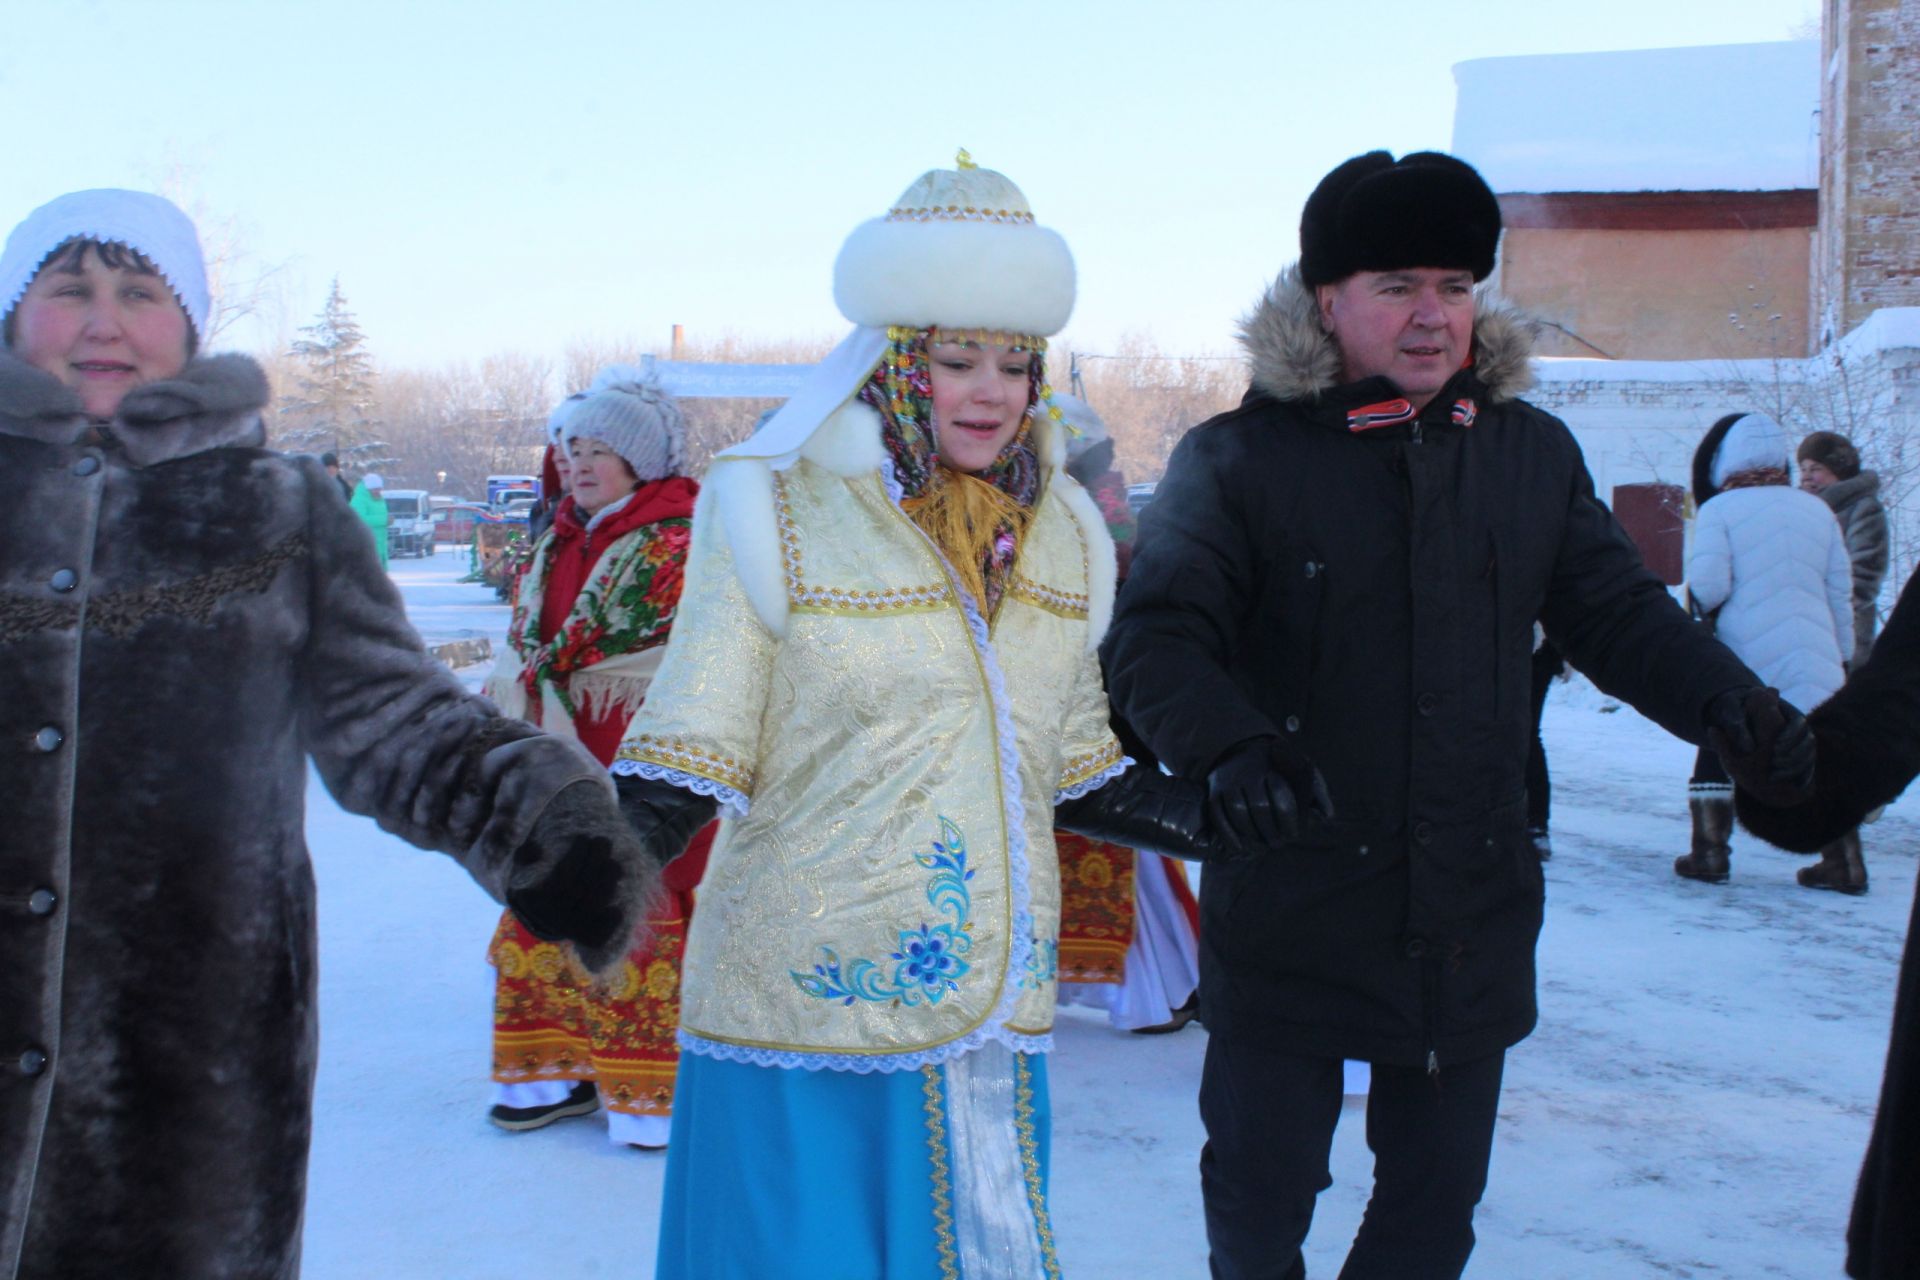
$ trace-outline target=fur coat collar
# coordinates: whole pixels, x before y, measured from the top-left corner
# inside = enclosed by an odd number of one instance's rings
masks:
[[[1281,401],[1317,400],[1340,385],[1340,359],[1334,340],[1321,326],[1313,292],[1291,266],[1283,270],[1239,326],[1239,339],[1250,358],[1252,389]],[[1472,371],[1492,404],[1515,399],[1532,385],[1531,355],[1536,331],[1532,320],[1496,295],[1484,291],[1477,297]]]
[[[1837,514],[1863,498],[1877,500],[1881,483],[1877,472],[1870,470],[1862,470],[1852,477],[1834,482],[1818,494]]]
[[[58,444],[73,444],[97,424],[119,443],[128,464],[142,468],[226,446],[259,446],[266,440],[261,413],[270,398],[269,384],[259,365],[244,355],[223,355],[191,360],[177,377],[145,384],[127,392],[113,421],[99,425],[85,414],[78,393],[6,349],[0,349],[0,431]]]

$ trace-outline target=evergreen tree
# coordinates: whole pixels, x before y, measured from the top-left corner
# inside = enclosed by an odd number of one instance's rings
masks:
[[[380,423],[376,409],[375,372],[364,334],[348,308],[337,276],[317,321],[302,328],[289,353],[296,362],[295,391],[282,405],[279,442],[283,447],[336,451],[345,470],[360,472],[391,463],[385,441],[378,438]]]

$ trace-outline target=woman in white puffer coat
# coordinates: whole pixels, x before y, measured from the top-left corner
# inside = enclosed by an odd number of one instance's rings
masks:
[[[1733,414],[1718,421],[1695,456],[1695,499],[1700,503],[1687,564],[1687,588],[1696,607],[1713,617],[1718,637],[1794,706],[1809,709],[1828,698],[1844,683],[1844,660],[1853,653],[1852,572],[1844,538],[1830,507],[1790,486],[1791,441],[1780,424],[1762,414]],[[1675,862],[1677,874],[1716,883],[1727,880],[1732,788],[1713,750],[1703,747],[1689,791],[1694,830],[1692,851]],[[1856,830],[1823,849],[1821,864],[1803,869],[1797,878],[1805,887],[1864,893],[1867,879]]]

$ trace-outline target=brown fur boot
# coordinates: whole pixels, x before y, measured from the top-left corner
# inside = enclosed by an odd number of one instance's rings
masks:
[[[1803,887],[1831,890],[1854,895],[1867,893],[1868,879],[1864,863],[1860,838],[1856,828],[1821,849],[1821,860],[1816,864],[1801,869],[1796,877]]]
[[[1726,883],[1730,873],[1730,839],[1733,823],[1733,804],[1731,795],[1689,795],[1692,822],[1692,847],[1690,853],[1675,859],[1674,870],[1679,876],[1709,883]]]

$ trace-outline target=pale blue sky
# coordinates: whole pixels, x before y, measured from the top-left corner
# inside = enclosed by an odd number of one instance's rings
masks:
[[[1456,61],[1487,56],[1774,40],[1808,32],[1815,0],[1541,0],[1105,3],[648,3],[350,0],[0,0],[0,113],[13,124],[0,180],[0,225],[64,190],[105,185],[154,187],[171,166],[187,173],[203,213],[234,220],[256,259],[286,263],[282,327],[310,320],[335,272],[383,364],[425,364],[515,350],[551,356],[575,335],[663,340],[676,321],[696,336],[834,337],[846,327],[830,301],[830,266],[842,237],[961,145],[1023,186],[1041,221],[1063,232],[1077,256],[1082,290],[1068,339],[1099,351],[1134,330],[1175,351],[1221,350],[1262,283],[1295,254],[1298,206],[1322,172],[1358,151],[1448,146]],[[1766,85],[1727,84],[1729,95],[1764,95]]]

